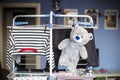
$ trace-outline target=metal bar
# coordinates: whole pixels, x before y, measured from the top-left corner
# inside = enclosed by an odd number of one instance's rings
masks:
[[[54,17],[80,17],[84,18],[82,17],[87,18],[90,20],[92,28],[93,26],[93,20],[91,16],[87,15],[64,15],[58,14],[54,14]]]
[[[52,38],[52,32],[53,22],[52,24],[53,20],[53,12],[51,10],[50,15],[50,77],[52,74],[52,54],[53,50],[52,52],[53,45],[52,47],[53,44],[51,43],[53,43]]]
[[[18,15],[13,18],[13,26],[15,26],[15,22],[16,18],[21,17],[49,17],[51,15],[47,14],[45,15]]]

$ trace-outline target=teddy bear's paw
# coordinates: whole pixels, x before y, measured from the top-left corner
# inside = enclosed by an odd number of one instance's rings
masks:
[[[58,49],[61,50],[62,50],[63,47],[62,46],[58,46]]]

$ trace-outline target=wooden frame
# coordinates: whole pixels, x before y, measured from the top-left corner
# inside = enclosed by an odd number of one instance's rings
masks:
[[[3,45],[2,41],[3,43],[3,38],[2,40],[3,36],[3,35],[2,31],[3,33],[2,26],[3,22],[2,21],[3,16],[2,15],[2,10],[3,12],[1,5],[2,7],[2,3],[0,3],[0,29],[1,27],[0,32],[0,63],[2,68],[3,66],[2,62],[3,64],[3,62],[2,58],[3,59],[2,57],[3,47],[2,43]]]
[[[2,47],[3,43],[3,39],[2,35],[3,37],[2,32],[3,32],[2,29],[3,23],[2,25],[3,21],[2,19],[1,19],[3,14],[2,13],[3,9],[6,8],[30,8],[28,7],[33,8],[37,9],[36,10],[36,14],[39,15],[40,13],[40,3],[0,3],[0,18],[1,16],[0,21],[1,24],[0,25],[1,30],[0,28],[0,34],[1,32],[0,37],[0,45],[1,43],[0,50],[0,56],[1,54],[0,59],[2,67],[5,67],[5,63],[6,65],[4,57],[5,53],[3,53],[3,45]],[[39,64],[35,67],[37,68],[40,68],[40,57],[36,57],[36,64]],[[36,18],[36,25],[40,25],[40,18]],[[4,55],[3,56],[3,54],[4,54]]]
[[[88,15],[92,17],[94,25],[93,23],[93,26],[96,28],[94,29],[98,29],[98,14],[99,16],[98,11],[97,9],[85,9],[85,13],[84,11],[85,15]],[[86,19],[85,18],[85,20],[86,20]]]
[[[66,17],[68,18],[64,18],[64,25],[70,26],[74,23],[72,22],[77,22],[77,18]],[[64,13],[70,15],[68,14],[73,14],[74,15],[78,14],[78,10],[76,9],[66,9],[65,8]]]
[[[105,21],[104,19],[105,25],[105,29],[110,30],[117,30],[118,28],[118,11],[116,10],[105,10]]]

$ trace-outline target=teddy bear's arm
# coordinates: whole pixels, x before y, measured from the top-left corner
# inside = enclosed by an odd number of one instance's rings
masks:
[[[86,46],[81,46],[80,49],[80,55],[82,59],[87,59],[88,57],[87,51],[85,47]]]
[[[58,45],[58,49],[61,50],[65,48],[70,42],[70,39],[65,39],[61,41]]]

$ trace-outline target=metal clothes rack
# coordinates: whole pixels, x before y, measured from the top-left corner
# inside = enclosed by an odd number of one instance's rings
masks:
[[[88,18],[89,20],[89,22],[79,22],[79,24],[86,25],[91,25],[86,27],[89,28],[94,28],[93,25],[93,20],[90,16],[86,15],[70,15],[54,14],[51,10],[50,14],[40,15],[18,15],[13,18],[13,22],[12,26],[8,26],[8,28],[10,31],[11,33],[14,29],[15,32],[15,30],[24,29],[22,30],[27,29],[31,29],[31,30],[38,29],[38,30],[42,28],[40,27],[45,25],[36,25],[39,27],[31,27],[30,25],[24,26],[17,26],[16,23],[16,19],[19,17],[38,17],[42,18],[47,17],[49,18],[49,24],[45,24],[50,27],[47,27],[49,31],[50,34],[49,35],[48,34],[49,38],[48,44],[46,41],[47,46],[46,44],[47,47],[49,43],[49,49],[48,51],[49,59],[48,57],[49,63],[49,73],[25,73],[24,72],[22,73],[17,73],[16,70],[15,63],[17,59],[16,59],[17,57],[15,56],[24,55],[46,55],[47,53],[48,52],[43,53],[40,52],[42,51],[38,52],[34,52],[34,51],[31,53],[24,52],[22,53],[18,52],[14,53],[15,52],[15,48],[16,44],[14,38],[12,42],[14,42],[11,44],[15,45],[12,47],[14,47],[13,52],[11,50],[11,53],[9,49],[8,52],[8,56],[9,54],[8,60],[11,55],[12,57],[11,61],[12,60],[13,61],[12,64],[12,71],[8,76],[8,78],[13,78],[14,80],[24,80],[22,78],[23,78],[22,76],[27,77],[24,79],[29,80],[29,76],[30,77],[36,78],[34,80],[40,80],[38,79],[38,75],[39,76],[43,79],[39,79],[42,80],[46,80],[47,78],[43,76],[45,75],[49,76],[53,76],[54,75],[53,70],[54,66],[55,68],[54,61],[54,57],[53,59],[54,54],[53,49],[53,42],[52,37],[53,33],[53,29],[69,28],[71,27],[67,27],[64,25],[57,25],[57,27],[55,27],[55,25],[53,23],[53,17],[63,17],[61,18],[69,17],[75,17]],[[14,32],[11,34],[15,35]],[[18,78],[18,74],[19,74],[19,79]],[[29,30],[25,30],[28,31],[29,31]],[[24,35],[26,35],[25,33]],[[22,34],[22,31],[21,32]],[[39,35],[39,32],[38,33]],[[21,76],[21,79],[20,78]]]

